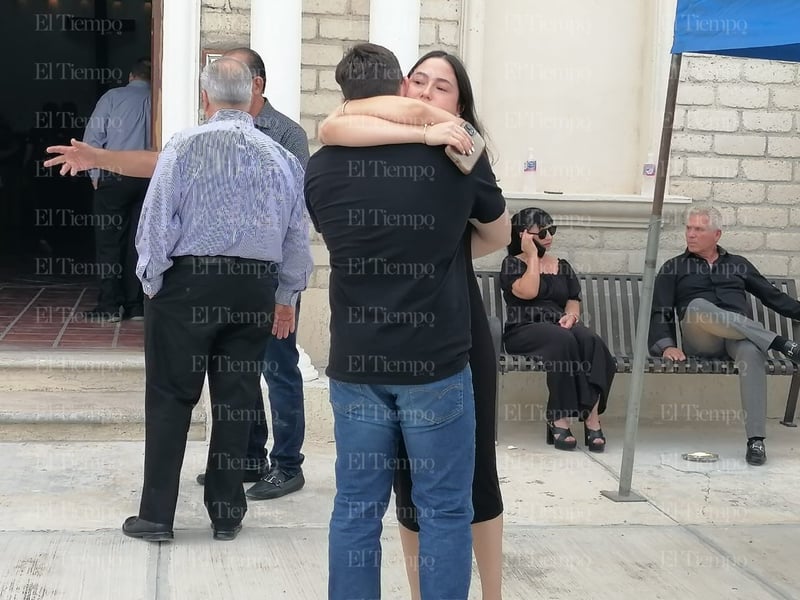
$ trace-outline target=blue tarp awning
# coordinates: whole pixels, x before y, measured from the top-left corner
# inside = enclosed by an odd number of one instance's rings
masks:
[[[800,62],[800,0],[678,0],[672,54],[688,52],[705,53],[732,56]]]

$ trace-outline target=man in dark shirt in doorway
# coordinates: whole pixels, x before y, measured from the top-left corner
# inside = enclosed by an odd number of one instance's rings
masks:
[[[474,458],[474,404],[468,357],[471,340],[463,235],[469,219],[476,225],[477,243],[488,245],[491,251],[505,247],[511,234],[504,200],[484,156],[470,176],[463,176],[440,148],[429,148],[420,143],[362,148],[325,147],[310,158],[306,176],[306,201],[315,227],[322,233],[330,254],[331,345],[328,371],[336,446],[336,494],[329,532],[329,599],[380,598],[381,522],[389,501],[399,441],[402,435],[408,452],[421,531],[419,561],[422,598],[467,598],[471,571],[471,487]],[[361,44],[351,49],[337,66],[336,77],[346,99],[398,94],[406,83],[394,54],[379,45]]]
[[[730,357],[739,364],[740,389],[747,438],[746,461],[753,466],[765,464],[766,381],[765,360],[767,350],[777,350],[795,362],[800,362],[800,345],[768,330],[746,316],[748,292],[762,301],[764,305],[787,317],[800,320],[800,303],[770,284],[748,260],[741,256],[731,254],[717,244],[721,236],[722,219],[719,211],[712,207],[697,207],[689,210],[686,225],[686,252],[665,262],[656,277],[649,334],[649,345],[652,353],[676,361],[686,361],[686,354],[709,357]],[[675,314],[676,310],[681,329],[684,351],[677,347]]]
[[[122,318],[142,320],[144,315],[142,290],[135,273],[137,258],[134,240],[149,180],[118,175],[102,170],[95,170],[90,173],[94,189],[95,245],[96,260],[100,287],[96,307],[82,315],[89,320],[117,322]],[[112,150],[151,150],[151,63],[149,59],[141,59],[132,67],[127,86],[109,90],[98,101],[85,130],[84,142],[94,147]]]

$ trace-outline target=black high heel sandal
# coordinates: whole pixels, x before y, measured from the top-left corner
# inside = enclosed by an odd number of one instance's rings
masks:
[[[592,452],[603,453],[606,445],[606,439],[603,433],[602,429],[594,430],[588,428],[584,421],[584,434],[585,446]],[[595,440],[602,440],[602,443],[595,443]]]
[[[563,450],[573,450],[577,445],[577,440],[571,432],[569,428],[556,427],[553,422],[547,422],[547,435],[546,440],[548,445],[554,445],[556,449]],[[574,438],[571,442],[565,440],[570,437]]]

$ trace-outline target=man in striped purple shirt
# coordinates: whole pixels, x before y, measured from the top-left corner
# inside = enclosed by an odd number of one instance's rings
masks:
[[[178,494],[178,483],[192,409],[199,399],[206,373],[209,381],[213,426],[205,480],[205,501],[216,539],[235,539],[247,508],[242,483],[248,434],[260,388],[264,349],[271,334],[282,340],[294,330],[294,309],[299,293],[305,288],[312,267],[303,194],[303,168],[294,156],[256,128],[249,113],[252,77],[248,67],[236,59],[223,58],[206,67],[201,77],[202,97],[208,123],[176,134],[162,150],[144,204],[136,241],[139,254],[137,272],[148,299],[145,303],[146,429],[144,482],[139,514],[124,521],[124,534],[152,541],[170,540]]]
[[[298,491],[305,483],[302,467],[304,456],[301,451],[304,440],[305,426],[303,381],[298,365],[299,356],[295,333],[291,333],[287,338],[268,344],[265,354],[265,369],[263,374],[269,388],[269,399],[273,437],[272,447],[267,457],[268,423],[262,398],[257,404],[250,432],[244,482],[257,482],[245,492],[251,500],[265,500],[277,498]],[[242,61],[250,67],[252,74],[252,97],[249,112],[253,117],[256,127],[292,153],[299,161],[304,170],[309,158],[308,138],[300,125],[275,109],[264,95],[266,76],[264,61],[258,53],[249,48],[241,47],[227,51],[224,55]],[[62,165],[62,174],[100,167],[132,177],[152,177],[159,152],[152,151],[110,151],[87,146],[73,139],[72,146],[59,146],[48,148],[48,152],[57,152],[61,155],[48,161],[45,166]],[[202,486],[205,481],[205,473],[199,473],[196,481]],[[295,313],[297,327],[300,309],[299,297]]]

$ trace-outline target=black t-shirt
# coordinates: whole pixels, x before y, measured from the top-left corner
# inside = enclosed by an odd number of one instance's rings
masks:
[[[419,145],[389,145],[366,148],[324,147],[311,157],[306,171],[305,198],[315,228],[322,233],[330,254],[330,274],[331,339],[327,376],[341,381],[358,383],[414,385],[443,379],[465,368],[471,343],[469,299],[465,270],[464,232],[469,218],[488,223],[502,216],[506,204],[485,156],[468,176],[463,175],[446,156],[442,148]]]
[[[581,287],[576,275],[570,264],[565,259],[558,259],[558,269],[556,274],[540,274],[539,293],[535,299],[521,299],[513,294],[512,287],[515,281],[523,276],[527,269],[527,263],[516,256],[507,256],[502,263],[500,277],[500,284],[507,307],[506,331],[518,325],[540,322],[556,323],[564,314],[565,307],[568,300],[580,300]]]
[[[724,248],[717,246],[718,258],[712,265],[707,260],[687,250],[683,253],[666,261],[661,267],[655,280],[648,343],[651,352],[660,356],[666,348],[677,346],[676,337],[674,311],[678,311],[678,319],[682,320],[689,302],[697,298],[702,298],[723,309],[744,315],[747,313],[747,292],[761,300],[764,305],[780,314],[796,320],[800,320],[800,302],[784,293],[774,286],[743,256],[728,253]]]

